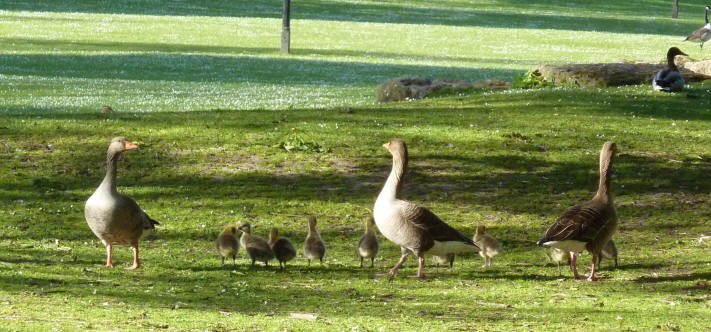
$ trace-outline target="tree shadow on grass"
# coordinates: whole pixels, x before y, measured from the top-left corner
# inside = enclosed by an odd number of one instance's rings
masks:
[[[345,3],[337,1],[311,0],[292,4],[292,18],[298,20],[313,20],[431,25],[476,26],[495,28],[516,28],[570,30],[575,31],[600,31],[621,33],[658,34],[670,34],[681,35],[693,31],[697,26],[690,23],[661,19],[650,20],[649,17],[659,17],[662,13],[666,16],[669,9],[661,6],[657,3],[630,3],[614,4],[614,12],[607,6],[599,8],[600,4],[582,1],[566,6],[527,2],[514,5],[500,5],[494,4],[487,10],[484,3],[477,3],[475,9],[473,4],[456,8],[438,8],[429,3],[418,6],[383,3]],[[213,0],[198,6],[186,6],[182,3],[168,2],[159,6],[146,2],[101,2],[71,1],[34,3],[18,2],[2,2],[0,9],[59,12],[79,12],[115,14],[251,17],[268,18],[280,18],[282,12],[280,3],[276,1],[268,2],[221,2]],[[638,15],[633,18],[594,17],[598,12]],[[695,6],[682,4],[682,13],[696,10],[701,18],[703,5]],[[578,10],[581,16],[565,15],[560,14],[575,13],[572,9]],[[558,15],[550,14],[551,9],[556,10]]]
[[[275,84],[279,86],[316,86],[377,84],[394,77],[409,76],[439,77],[465,79],[478,79],[492,77],[512,78],[519,72],[511,70],[418,65],[407,65],[355,62],[346,62],[282,58],[262,58],[250,56],[239,56],[233,57],[184,54],[124,54],[102,55],[56,55],[25,54],[21,55],[0,55],[0,62],[4,63],[3,74],[10,75],[61,78],[100,79],[169,82]]]

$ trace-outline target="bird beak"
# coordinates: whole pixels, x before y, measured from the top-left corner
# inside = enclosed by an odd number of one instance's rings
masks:
[[[389,150],[390,142],[387,142],[382,145],[385,149]]]
[[[137,145],[129,141],[125,141],[125,149],[128,150],[137,149],[138,147]]]

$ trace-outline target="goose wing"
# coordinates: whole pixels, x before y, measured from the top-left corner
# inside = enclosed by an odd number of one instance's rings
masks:
[[[472,240],[457,230],[447,224],[429,210],[415,205],[411,203],[407,202],[404,211],[408,221],[433,241],[458,241],[470,244],[478,248]]]
[[[587,243],[593,241],[610,219],[611,215],[603,205],[590,202],[590,203],[571,207],[561,216],[557,220],[546,232],[538,243],[539,245],[550,241],[558,241],[573,240]]]
[[[699,29],[693,32],[693,33],[686,37],[685,41],[691,41],[695,40],[700,39],[705,35],[709,33],[710,29],[706,28],[707,27],[703,27]]]

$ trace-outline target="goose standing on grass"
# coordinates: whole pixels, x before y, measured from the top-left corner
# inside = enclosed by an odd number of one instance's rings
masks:
[[[597,192],[591,201],[569,208],[547,231],[537,244],[557,248],[571,253],[571,263],[575,278],[580,279],[585,278],[577,274],[576,255],[584,250],[588,250],[593,255],[591,272],[587,280],[592,281],[599,279],[595,274],[597,261],[605,244],[609,241],[616,230],[617,224],[617,217],[610,189],[613,160],[617,151],[616,144],[612,142],[605,142],[600,153],[600,167],[599,186]]]
[[[478,225],[473,240],[477,245],[480,249],[479,253],[482,258],[484,258],[484,265],[481,267],[490,267],[493,263],[493,257],[499,255],[502,251],[500,245],[496,239],[492,236],[486,233],[486,227],[483,225]]]
[[[375,222],[372,216],[366,220],[365,227],[365,232],[359,241],[357,251],[360,258],[360,267],[363,268],[363,262],[364,258],[371,258],[371,268],[374,267],[374,260],[378,253],[380,248],[380,246],[375,230]]]
[[[611,239],[607,242],[607,244],[602,249],[600,258],[598,262],[598,270],[600,269],[600,265],[603,258],[614,260],[614,269],[618,268],[618,249],[615,242]]]
[[[221,234],[217,237],[216,243],[217,249],[222,259],[222,266],[224,266],[225,258],[233,258],[233,265],[236,265],[236,257],[239,250],[240,243],[237,240],[235,236],[238,227],[230,226],[225,228]]]
[[[711,10],[711,6],[705,6],[705,25],[692,33],[692,34],[686,37],[685,41],[696,41],[700,42],[700,48],[702,49],[705,42],[711,39],[711,24],[709,23],[708,16],[709,10]]]
[[[380,232],[388,239],[401,247],[401,257],[397,264],[385,275],[390,276],[395,275],[412,252],[418,259],[418,271],[416,277],[424,279],[424,267],[425,255],[444,256],[451,254],[474,252],[479,250],[474,242],[457,230],[451,227],[430,211],[407,201],[398,198],[401,190],[408,163],[408,152],[405,142],[399,139],[394,139],[382,145],[392,154],[393,166],[384,186],[377,198],[374,207],[374,218]]]
[[[113,268],[112,257],[113,244],[126,244],[131,246],[133,250],[133,265],[124,269],[133,270],[140,268],[138,245],[138,241],[145,229],[154,229],[159,223],[148,216],[131,197],[118,193],[116,188],[117,166],[118,160],[124,151],[136,149],[139,147],[122,137],[115,137],[110,143],[107,154],[106,174],[100,185],[87,201],[85,205],[85,218],[92,232],[99,238],[106,248],[106,267]]]
[[[685,81],[678,68],[675,64],[675,56],[680,55],[687,55],[676,47],[671,47],[667,53],[667,68],[657,73],[652,82],[653,89],[656,91],[671,92],[676,92],[681,91],[684,87]]]
[[[277,228],[272,228],[270,231],[269,240],[269,244],[273,251],[276,258],[279,262],[280,268],[285,268],[287,262],[293,259],[296,255],[296,250],[292,242],[287,238],[279,236]]]
[[[238,229],[243,232],[240,238],[240,243],[247,253],[249,258],[251,261],[251,266],[254,267],[257,260],[265,263],[265,267],[268,267],[268,261],[274,258],[274,253],[266,240],[258,236],[252,234],[252,227],[250,223],[246,222],[241,224]]]
[[[322,265],[323,263],[323,257],[325,256],[326,246],[319,233],[316,226],[317,225],[317,221],[315,216],[310,216],[308,222],[309,229],[308,234],[305,240],[303,249],[304,251],[304,256],[308,259],[308,264],[310,267],[311,260],[319,259]]]

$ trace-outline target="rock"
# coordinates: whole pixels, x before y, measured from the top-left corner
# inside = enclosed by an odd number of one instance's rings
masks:
[[[455,92],[473,90],[502,90],[507,89],[511,86],[510,82],[492,79],[477,81],[453,80],[408,77],[402,77],[389,80],[379,85],[376,91],[376,98],[378,102],[400,101],[404,100],[421,99],[436,92],[450,91]]]
[[[667,66],[663,63],[658,64],[646,63],[634,63],[622,62],[620,63],[585,64],[543,65],[535,69],[539,73],[555,84],[564,83],[570,83],[582,87],[599,87],[629,85],[650,83],[655,74]],[[702,81],[711,78],[711,60],[695,62],[680,56],[677,62],[686,81]]]

